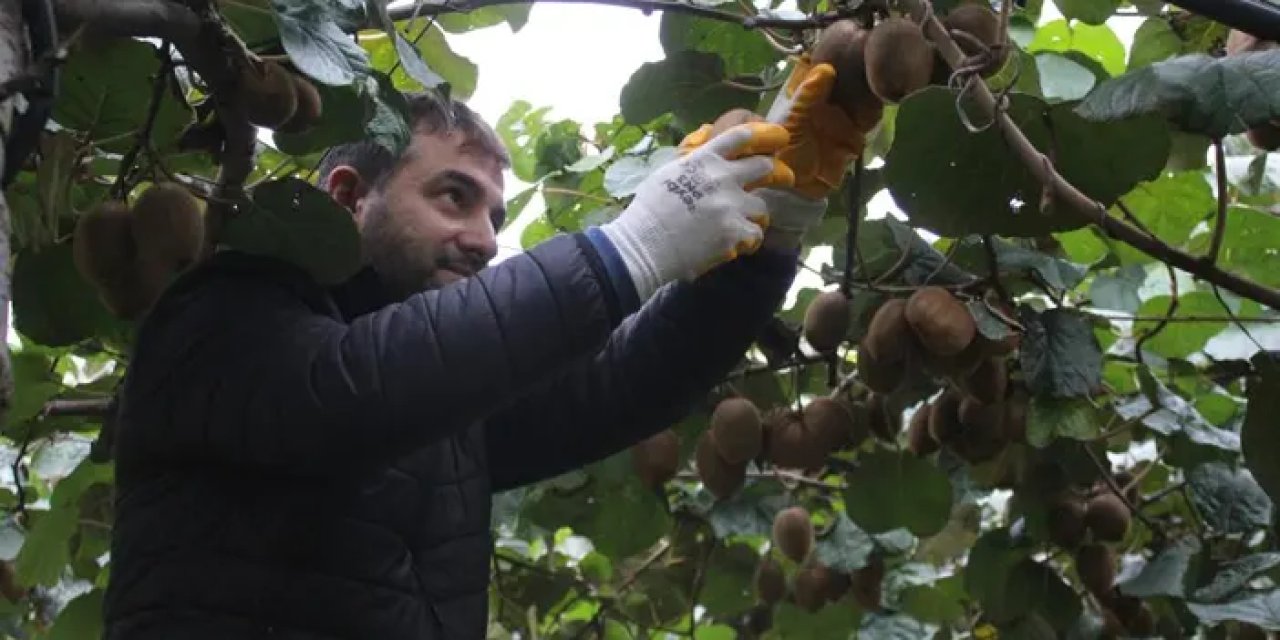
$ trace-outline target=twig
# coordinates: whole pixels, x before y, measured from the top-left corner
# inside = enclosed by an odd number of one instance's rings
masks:
[[[773,468],[766,470],[747,470],[744,477],[756,479],[770,479],[782,482],[792,482],[831,491],[842,490],[847,488],[844,484],[834,485],[791,471]],[[686,480],[701,480],[695,471],[683,471],[677,474],[678,478]]]
[[[852,290],[854,253],[857,247],[859,236],[860,222],[862,218],[862,185],[864,170],[863,156],[860,152],[855,161],[855,166],[852,179],[847,192],[849,199],[847,211],[847,220],[845,258],[845,268],[842,276],[841,290],[847,298],[852,298]]]
[[[1146,254],[1242,296],[1280,310],[1280,291],[1206,263],[1200,258],[1174,248],[1153,235],[1144,233],[1109,214],[1105,206],[1089,197],[1066,180],[1031,142],[1007,114],[998,108],[997,100],[985,83],[974,82],[971,92],[985,112],[995,120],[1012,151],[1041,183],[1049,186],[1055,196],[1055,202],[1063,204],[1063,210],[1083,220],[1097,225],[1110,237],[1125,243]],[[932,16],[922,22],[926,34],[952,69],[962,65],[967,58],[937,18]],[[902,6],[914,16],[924,15],[922,0],[901,0]]]
[[[1163,316],[1119,315],[1111,315],[1088,309],[1081,309],[1100,319],[1132,322],[1141,321],[1148,321],[1155,322],[1166,321],[1172,323],[1218,323],[1222,322],[1257,323],[1280,323],[1280,317],[1262,317],[1240,318],[1221,316],[1180,316],[1171,318]]]
[[[1173,317],[1179,305],[1179,290],[1177,282],[1177,276],[1172,266],[1166,265],[1170,278],[1171,299],[1165,317],[1158,322],[1156,326],[1142,335],[1135,344],[1134,349],[1139,364],[1146,365],[1143,353],[1143,347],[1145,343],[1163,330],[1169,323],[1169,318]]]
[[[982,239],[986,253],[990,272],[990,282],[1002,301],[1007,301],[1011,299],[1002,284],[999,275],[999,261],[991,235],[985,235]],[[1010,4],[1010,0],[1005,0],[1006,5]]]
[[[1226,228],[1229,199],[1225,153],[1222,140],[1219,138],[1214,140],[1218,199],[1217,216],[1208,254],[1206,258],[1209,264],[1216,264],[1220,251]]]
[[[1219,303],[1230,318],[1230,321],[1234,323],[1241,332],[1257,347],[1259,351],[1265,354],[1269,353],[1267,349],[1258,341],[1244,325],[1241,319],[1236,316],[1227,303],[1221,293],[1220,289],[1215,285],[1211,288]],[[1264,321],[1271,322],[1280,322],[1280,318],[1272,318]]]
[[[1185,485],[1185,481],[1169,485],[1154,493],[1150,496],[1146,496],[1141,499],[1144,507],[1158,502],[1172,494],[1181,491]]]
[[[741,379],[758,374],[776,372],[826,361],[826,357],[822,355],[808,355],[802,354],[794,358],[778,362],[777,364],[764,364],[749,366],[731,372],[725,377],[724,382],[728,382]]]
[[[172,59],[169,53],[170,43],[166,39],[155,52],[162,62],[154,79],[147,113],[142,125],[136,131],[134,144],[123,157],[120,163],[120,170],[116,178],[114,189],[116,198],[123,200],[127,194],[130,186],[130,177],[134,170],[134,164],[140,151],[149,145],[152,133],[172,68]]]

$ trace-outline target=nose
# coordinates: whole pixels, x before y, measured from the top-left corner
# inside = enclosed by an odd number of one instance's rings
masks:
[[[468,260],[472,262],[475,269],[479,270],[485,266],[496,256],[498,249],[495,229],[487,214],[469,216],[467,225],[457,237],[458,248],[466,254]]]

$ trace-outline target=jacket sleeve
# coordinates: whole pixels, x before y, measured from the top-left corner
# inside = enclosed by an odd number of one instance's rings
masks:
[[[348,322],[319,310],[295,289],[307,286],[259,276],[222,273],[173,293],[141,326],[122,398],[117,458],[121,464],[215,460],[219,463],[305,474],[350,473],[353,465],[378,463],[475,423],[492,410],[601,347],[628,311],[618,303],[596,249],[582,234],[561,236],[452,285],[419,294]]]
[[[613,332],[602,350],[536,389],[487,421],[486,440],[494,491],[500,491],[545,479],[611,455],[683,418],[741,358],[782,303],[796,273],[797,255],[764,250],[721,266],[692,282],[678,282],[661,289],[654,298]]]

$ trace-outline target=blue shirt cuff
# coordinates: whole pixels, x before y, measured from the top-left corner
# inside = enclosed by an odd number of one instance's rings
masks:
[[[640,307],[640,302],[635,286],[628,269],[616,247],[598,227],[590,226],[583,232],[597,252],[625,314],[629,314]]]

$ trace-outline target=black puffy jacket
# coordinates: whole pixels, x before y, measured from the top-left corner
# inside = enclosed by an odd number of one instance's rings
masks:
[[[383,295],[369,271],[331,291],[279,261],[222,252],[177,280],[142,323],[122,394],[116,455],[117,509],[103,636],[110,640],[423,640],[484,638],[487,618],[491,493],[553,476],[614,453],[678,420],[735,364],[781,302],[794,276],[796,256],[762,252],[720,267],[695,282],[668,286],[640,310],[624,308],[591,242],[577,234],[560,236],[463,281],[396,302]]]

